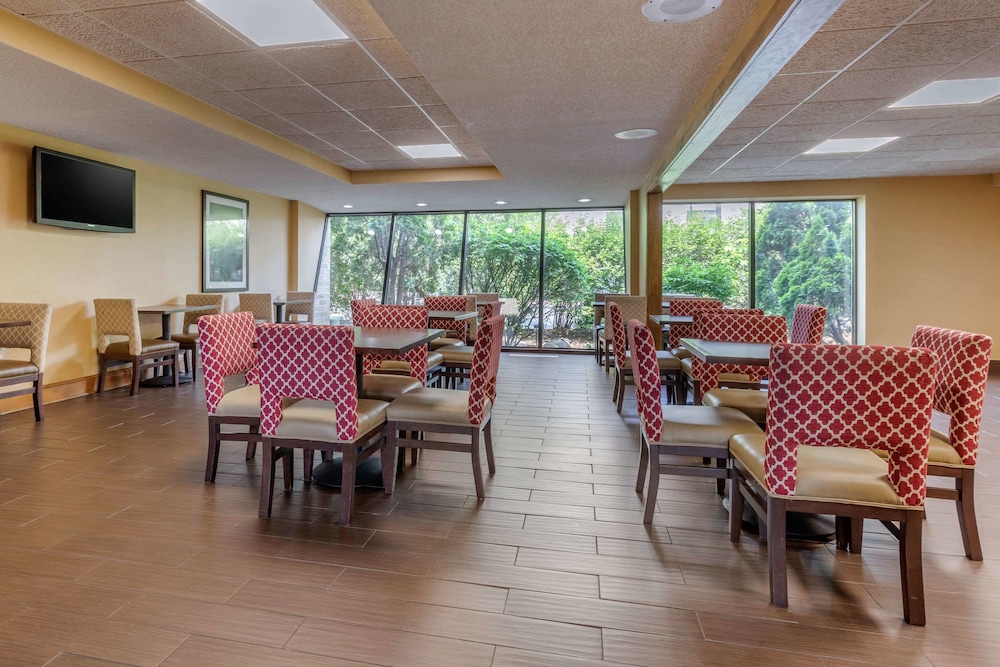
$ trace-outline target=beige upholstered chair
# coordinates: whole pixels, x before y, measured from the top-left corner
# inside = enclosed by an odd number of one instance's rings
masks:
[[[175,340],[142,339],[135,299],[94,299],[98,344],[98,376],[97,393],[103,393],[108,367],[127,363],[132,365],[132,377],[130,395],[134,395],[137,391],[142,370],[163,367],[171,367],[173,376],[173,384],[177,387],[179,346]],[[112,336],[127,337],[127,341],[112,342]]]
[[[595,293],[595,301],[603,300],[605,303],[605,308],[598,308],[595,313],[595,326],[600,324],[599,331],[596,332],[596,358],[599,365],[603,364],[606,372],[610,372],[610,359],[609,355],[613,353],[614,338],[612,332],[607,327],[606,304],[610,301],[630,296],[626,294],[607,293],[603,294]],[[596,299],[597,295],[603,297],[602,299]],[[640,320],[645,321],[645,314]],[[626,322],[631,318],[626,318]]]
[[[284,322],[313,322],[315,296],[315,292],[295,291],[291,291],[287,293],[287,301],[308,300],[308,303],[289,303],[285,306],[284,317]]]
[[[273,307],[271,294],[267,293],[239,293],[239,312],[253,312],[256,323],[269,323],[273,321]]]
[[[198,340],[197,321],[199,317],[207,315],[216,315],[222,313],[223,301],[223,294],[188,294],[185,298],[185,304],[189,306],[212,306],[212,310],[206,310],[185,312],[184,316],[182,332],[174,335],[170,338],[178,343],[184,357],[187,368],[192,376],[192,380],[196,379],[198,363]]]
[[[49,304],[27,303],[0,303],[0,320],[15,321],[29,321],[30,325],[5,328],[0,328],[0,399],[32,393],[35,418],[39,422],[44,419],[43,382],[47,341],[49,332],[52,308]],[[24,360],[3,358],[5,349],[30,350],[30,359]],[[30,387],[19,386],[30,383]],[[4,390],[5,386],[13,389]]]

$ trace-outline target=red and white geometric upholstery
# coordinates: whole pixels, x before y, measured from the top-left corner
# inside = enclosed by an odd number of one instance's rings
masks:
[[[355,325],[366,327],[378,327],[402,329],[428,329],[428,309],[422,306],[373,305],[357,311],[354,320]],[[409,376],[424,382],[427,374],[427,347],[422,345],[402,355],[382,355],[372,354],[364,355],[363,366],[365,375],[371,374],[383,360],[397,360],[409,362]]]
[[[452,311],[466,311],[467,305],[467,299],[465,295],[456,295],[452,296],[429,296],[424,298],[424,306],[429,310]],[[430,319],[429,328],[441,329],[454,332],[457,339],[466,342],[468,335],[468,320],[437,319]]]
[[[352,322],[354,325],[358,325],[358,319],[361,311],[367,308],[377,305],[377,300],[373,298],[366,298],[362,299],[356,299],[351,301]]]
[[[727,311],[698,311],[694,316],[695,338],[717,341],[730,341],[760,343],[775,343],[787,341],[788,330],[785,318],[781,316],[758,315],[754,313],[734,313]],[[768,367],[734,364],[706,363],[695,357],[691,357],[691,378],[700,384],[701,395],[719,386],[719,374],[736,374],[748,376],[748,382],[758,382],[768,375]]]
[[[803,445],[886,450],[888,454],[889,481],[903,504],[912,507],[921,506],[925,499],[927,466],[934,384],[937,359],[934,353],[922,348],[834,345],[809,345],[781,343],[772,346],[769,369],[770,378],[763,480],[769,493],[778,496],[795,496],[798,448]]]
[[[475,425],[481,424],[487,413],[487,405],[495,399],[500,355],[504,325],[504,319],[501,315],[485,320],[480,327],[480,334],[475,341],[470,375],[468,415],[471,423]]]
[[[797,304],[794,311],[789,342],[807,344],[818,344],[822,343],[823,332],[825,327],[826,311],[825,307],[809,304]]]
[[[235,312],[201,317],[197,319],[198,331],[198,344],[201,349],[205,390],[206,408],[209,415],[215,414],[218,405],[225,393],[225,378],[233,375],[244,374],[248,385],[259,383],[257,364],[257,350],[253,347],[256,337],[254,317],[251,312]]]
[[[660,370],[656,360],[655,342],[649,329],[638,320],[633,319],[627,324],[628,339],[631,351],[631,362],[637,400],[638,411],[643,434],[648,442],[657,442],[661,439],[663,424],[663,413],[661,402]]]
[[[670,300],[670,314],[677,316],[693,316],[696,312],[716,310],[721,310],[723,306],[722,301],[715,299],[688,299],[681,298]],[[693,324],[672,324],[669,331],[668,342],[668,348],[673,351],[680,346],[680,338],[687,337],[695,337]]]
[[[950,417],[948,440],[966,466],[972,466],[976,464],[982,415],[989,369],[992,341],[989,336],[955,330],[919,325],[915,330],[911,342],[912,346],[930,349],[938,355],[939,363],[934,393],[934,409]]]
[[[261,395],[261,433],[266,436],[274,436],[282,417],[282,398],[293,398],[333,402],[336,412],[336,435],[341,442],[352,442],[358,434],[358,403],[355,371],[354,328],[345,326],[295,324],[258,325],[260,383]]]

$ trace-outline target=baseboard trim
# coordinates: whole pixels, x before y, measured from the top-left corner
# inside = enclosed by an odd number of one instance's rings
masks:
[[[97,374],[89,376],[50,384],[44,384],[43,389],[44,403],[47,405],[95,393],[97,385]],[[10,413],[33,408],[32,395],[29,394],[0,400],[3,407],[0,414]],[[131,367],[110,370],[106,376],[105,389],[112,389],[124,386],[129,386],[131,381]]]

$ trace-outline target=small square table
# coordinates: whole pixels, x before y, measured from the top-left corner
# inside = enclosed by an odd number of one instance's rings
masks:
[[[767,366],[769,363],[771,343],[732,342],[728,341],[717,341],[689,338],[681,338],[680,342],[682,346],[691,351],[692,355],[706,363],[716,363]]]
[[[428,311],[429,319],[433,320],[435,319],[459,321],[476,318],[478,315],[478,311],[453,311],[431,310]]]
[[[290,300],[286,299],[280,299],[272,301],[275,311],[275,322],[279,323],[283,322],[284,308],[287,305],[311,303],[311,299],[294,299]]]
[[[363,327],[355,326],[355,346],[357,387],[358,395],[362,395],[363,383],[363,354],[373,354],[401,355],[444,335],[445,331],[441,329],[404,329],[377,327]]]
[[[137,311],[141,314],[161,315],[161,340],[171,340],[171,316],[176,313],[206,311],[214,309],[218,306],[210,305],[165,304],[161,305],[139,307]],[[174,386],[172,377],[173,371],[170,367],[165,367],[163,375],[150,378],[142,381],[142,386],[150,386],[159,387]],[[191,383],[192,378],[190,373],[178,373],[178,384]]]

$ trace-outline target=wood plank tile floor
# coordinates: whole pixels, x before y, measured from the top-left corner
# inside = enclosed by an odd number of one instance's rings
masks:
[[[986,562],[973,564],[964,558],[952,503],[931,500],[924,525],[928,626],[916,629],[902,623],[896,544],[870,521],[863,555],[840,554],[829,544],[797,544],[790,551],[790,607],[779,611],[768,604],[765,547],[748,535],[736,546],[728,540],[727,515],[710,480],[664,478],[653,527],[641,524],[643,497],[634,491],[638,425],[631,387],[621,416],[611,403],[612,381],[589,357],[504,354],[494,421],[498,473],[487,481],[487,501],[477,503],[468,458],[451,453],[425,452],[416,468],[407,468],[391,498],[376,490],[360,490],[354,526],[338,526],[338,493],[296,479],[292,493],[277,495],[271,520],[256,518],[260,457],[247,462],[239,443],[225,443],[217,484],[203,484],[206,426],[201,384],[141,392],[131,399],[124,389],[47,406],[47,421],[36,426],[29,411],[2,416],[0,431],[0,665],[327,666],[358,665],[495,667],[613,665],[779,665],[841,667],[864,665],[1000,665],[1000,523],[997,450],[1000,427],[1000,381],[991,382],[980,459],[978,505]]]

